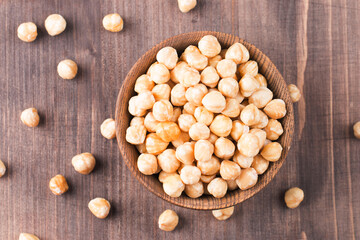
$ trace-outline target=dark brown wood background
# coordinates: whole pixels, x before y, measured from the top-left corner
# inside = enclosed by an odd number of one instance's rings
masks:
[[[181,14],[175,0],[103,0],[61,0],[46,1],[34,0],[1,0],[0,6],[0,157],[8,168],[7,174],[0,180],[0,239],[17,239],[20,232],[34,233],[42,239],[271,239],[360,239],[360,141],[353,137],[351,124],[360,120],[360,2],[355,0],[199,0],[196,8],[188,14]],[[210,212],[191,210],[173,206],[151,194],[133,178],[120,157],[116,141],[108,141],[101,136],[99,128],[103,120],[114,115],[116,97],[123,80],[130,68],[141,55],[155,44],[176,34],[199,30],[212,30],[235,34],[254,44],[272,59],[288,83],[298,84],[305,97],[295,106],[296,131],[290,154],[280,172],[266,188],[252,198],[238,205],[232,218],[224,222],[215,221]],[[87,151],[92,152],[97,160],[97,167],[91,175],[83,176],[72,170],[71,159],[74,155]],[[112,212],[106,220],[95,219],[87,208],[88,200],[99,196],[109,199],[112,204]],[[60,13],[66,18],[68,26],[65,32],[56,37],[49,36],[44,29],[44,19],[51,13]],[[167,233],[159,230],[157,224],[158,215],[167,208],[175,210],[180,215],[180,224],[174,232]],[[57,62],[65,58],[75,59],[80,69],[78,77],[72,81],[61,80],[56,73]],[[282,199],[285,189],[296,185],[305,190],[305,200],[298,209],[291,210],[286,208]],[[34,43],[24,43],[17,38],[16,31],[18,24],[33,20],[39,27],[39,37]],[[104,30],[101,23],[103,15],[117,11],[125,20],[124,30],[119,33],[111,33]],[[59,198],[48,190],[48,180],[57,173],[63,174],[69,181],[70,191]],[[21,110],[35,106],[41,114],[41,124],[35,129],[26,128],[19,119]]]

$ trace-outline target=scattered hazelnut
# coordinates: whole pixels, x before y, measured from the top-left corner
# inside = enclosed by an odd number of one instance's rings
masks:
[[[112,139],[116,137],[116,134],[115,123],[114,119],[110,118],[108,118],[102,123],[100,127],[101,133],[104,137],[108,139]]]
[[[21,117],[20,118],[21,120],[26,126],[31,127],[35,127],[39,124],[40,120],[40,118],[38,114],[37,109],[33,108],[28,108],[21,113]]]
[[[102,198],[94,198],[96,199],[92,199],[88,204],[88,207],[91,212],[98,218],[103,219],[107,217],[110,211],[111,206],[109,202],[106,199]]]
[[[213,216],[218,220],[222,220],[220,221],[226,220],[231,217],[234,211],[234,206],[231,207],[222,209],[214,210],[212,212]]]
[[[297,86],[293,84],[289,84],[291,85],[288,85],[288,88],[292,102],[297,102],[299,101],[301,97],[301,93]]]
[[[159,223],[159,228],[164,231],[173,231],[176,227],[178,225],[179,219],[178,215],[174,211],[167,209],[159,216],[158,225]]]
[[[60,175],[57,175],[51,179],[49,183],[49,187],[53,194],[57,195],[61,195],[67,191],[69,187],[68,186],[67,182],[64,176]]]
[[[85,152],[87,153],[82,153],[77,155],[72,158],[72,164],[75,170],[81,174],[82,174],[86,175],[91,173],[95,167],[96,161],[94,157],[91,153],[89,153]]]
[[[28,22],[20,24],[17,30],[17,34],[19,39],[25,42],[31,42],[35,40],[38,34],[37,33],[37,26],[32,22]]]
[[[123,28],[123,20],[119,14],[117,13],[112,13],[114,14],[109,14],[104,17],[102,23],[103,23],[103,27],[107,30],[113,32],[120,32]]]
[[[302,202],[304,198],[304,194],[303,190],[297,187],[293,187],[286,191],[284,199],[286,204],[288,208],[294,208],[298,207],[301,202]]]
[[[60,61],[57,67],[57,71],[59,75],[61,78],[70,80],[74,78],[75,78],[76,75],[78,71],[78,69],[77,65],[73,60],[67,59]]]
[[[57,14],[52,14],[48,16],[45,21],[45,27],[49,35],[54,36],[61,34],[65,29],[66,27],[66,21],[61,15]]]

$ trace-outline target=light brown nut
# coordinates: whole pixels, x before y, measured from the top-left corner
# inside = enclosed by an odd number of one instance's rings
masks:
[[[233,45],[229,47],[225,54],[225,58],[228,59],[232,60],[237,64],[239,64],[244,63],[248,61],[250,57],[249,51],[247,49],[243,44],[239,43],[234,43]]]
[[[144,126],[140,125],[135,125],[137,126],[131,126],[127,128],[126,133],[126,141],[130,143],[135,145],[144,143],[144,142],[146,135],[146,130]]]
[[[246,133],[242,135],[238,142],[237,147],[241,154],[247,157],[252,157],[256,156],[259,152],[260,148],[260,144],[259,139],[256,135],[250,133]]]
[[[224,109],[226,105],[226,100],[225,98],[220,92],[216,91],[212,91],[207,94],[206,94],[202,100],[202,103],[205,108],[210,111],[214,113],[219,113],[224,110]]]
[[[96,160],[92,154],[87,152],[76,155],[72,159],[72,164],[74,168],[78,173],[86,175],[91,173],[93,170],[96,164]]]
[[[147,73],[152,81],[156,83],[157,84],[162,84],[168,82],[170,79],[170,73],[166,66],[164,64],[156,62],[157,63],[153,63],[149,68]]]
[[[185,142],[189,142],[190,141],[190,137],[188,133],[186,132],[182,132],[182,130],[179,136],[176,140],[171,141],[172,145],[176,148],[185,143]]]
[[[212,88],[216,87],[218,83],[220,78],[215,68],[216,67],[211,66],[207,66],[201,73],[201,82],[205,85],[211,88]]]
[[[190,45],[184,51],[180,59],[186,61],[189,65],[199,71],[204,69],[208,64],[208,58],[202,54],[200,52],[198,48],[194,46]]]
[[[158,135],[154,133],[151,133],[147,135],[145,142],[147,152],[151,154],[157,155],[163,152],[167,147],[169,143],[162,140]]]
[[[184,106],[187,101],[186,97],[185,96],[186,92],[186,88],[182,85],[180,84],[176,84],[171,91],[171,103],[175,106]]]
[[[181,162],[185,164],[190,164],[195,160],[194,151],[194,144],[190,143],[191,142],[187,142],[181,145],[176,148],[176,158]]]
[[[285,102],[281,99],[274,99],[268,103],[264,109],[264,111],[270,118],[274,119],[278,119],[282,118],[287,114]]]
[[[240,119],[245,125],[250,126],[254,125],[259,123],[261,119],[260,118],[260,112],[258,108],[253,104],[249,104],[241,111],[240,115]]]
[[[61,195],[67,191],[69,187],[65,178],[65,177],[59,174],[52,178],[49,183],[49,187],[53,194],[57,195]]]
[[[356,122],[358,123],[355,123],[353,127],[354,135],[356,138],[360,139],[360,121]]]
[[[239,84],[241,94],[245,97],[250,97],[260,86],[259,82],[251,75],[250,74],[246,74],[240,79]]]
[[[200,180],[201,173],[200,169],[195,166],[187,165],[181,169],[180,177],[183,183],[186,184],[194,184],[199,182]]]
[[[155,104],[153,106],[153,114],[154,118],[158,121],[170,121],[171,118],[173,114],[173,107],[171,103],[167,100],[162,100],[155,102]]]
[[[193,124],[197,123],[196,122],[195,118],[192,115],[188,114],[181,114],[178,119],[178,123],[180,128],[183,132],[188,132]]]
[[[240,76],[244,76],[245,74],[249,74],[255,77],[258,73],[258,65],[256,61],[251,60],[245,63],[240,64],[238,68],[238,73],[239,71]]]
[[[117,13],[111,13],[113,14],[109,14],[104,17],[102,23],[104,28],[109,31],[112,32],[120,32],[123,28],[123,20],[119,14]]]
[[[171,89],[169,85],[167,84],[159,84],[155,86],[154,87],[151,92],[154,97],[155,101],[164,100],[170,100],[170,95]]]
[[[171,173],[176,172],[177,170],[180,166],[180,161],[176,158],[176,154],[174,149],[166,149],[165,151],[158,155],[158,163],[161,168],[164,172]]]
[[[110,118],[108,118],[101,124],[100,129],[101,133],[104,137],[108,139],[112,139],[116,137],[116,134],[115,123],[114,119]],[[130,124],[131,126],[131,123]]]
[[[211,35],[207,35],[203,37],[202,37],[198,43],[198,47],[202,54],[206,56],[207,57],[213,57],[219,54],[221,50],[221,46],[216,37]]]
[[[250,126],[253,128],[261,129],[265,128],[268,124],[269,120],[268,116],[261,110],[259,110],[259,114],[260,118],[258,119],[260,119],[258,123],[254,125]]]
[[[252,157],[247,157],[243,155],[238,151],[240,150],[236,150],[234,155],[233,160],[235,162],[242,168],[249,168],[253,162],[254,158]]]
[[[151,154],[144,153],[146,154],[141,154],[138,158],[137,162],[137,166],[140,172],[144,174],[145,175],[151,175],[157,173],[158,169],[158,162],[157,157]]]
[[[163,183],[163,189],[166,194],[172,197],[179,197],[182,193],[185,188],[185,186],[183,182],[181,180],[180,175],[172,175],[165,178],[165,179]]]
[[[280,143],[276,142],[272,142],[263,147],[261,154],[265,159],[269,161],[274,162],[279,160],[281,156],[282,150],[283,149]]]
[[[143,125],[144,127],[144,117],[133,117],[131,121],[130,122],[130,126]]]
[[[208,93],[208,91],[207,87],[203,84],[198,84],[194,86],[187,89],[186,92],[185,96],[188,101],[196,106],[201,106],[203,97]]]
[[[176,123],[177,122],[179,117],[181,114],[181,108],[177,107],[175,108],[173,108],[173,115],[171,119],[169,120]]]
[[[193,124],[189,130],[189,135],[192,139],[196,141],[201,140],[205,140],[209,138],[210,136],[210,129],[203,123],[198,123],[200,122]]]
[[[174,69],[171,70],[170,75],[171,80],[175,83],[179,83],[180,81],[183,77],[184,70],[187,65],[188,67],[188,64],[187,63],[183,61],[179,61],[174,68]]]
[[[220,77],[223,78],[233,77],[235,75],[236,71],[236,64],[234,61],[227,59],[223,59],[217,64],[216,69]]]
[[[155,85],[155,83],[151,80],[149,76],[145,74],[144,74],[137,78],[137,79],[135,83],[135,87],[134,88],[135,92],[140,93],[146,91],[151,91]]]
[[[218,138],[218,136],[214,135],[216,134],[210,133],[210,137],[207,139],[210,143],[215,144],[215,143]]]
[[[134,116],[141,117],[145,115],[147,111],[141,107],[141,104],[139,102],[138,96],[134,96],[130,98],[128,108],[129,113]]]
[[[216,174],[219,172],[220,168],[220,162],[218,158],[214,156],[213,156],[207,161],[198,161],[197,163],[197,167],[200,169],[202,174],[205,175],[211,175]]]
[[[214,151],[214,145],[207,140],[200,140],[196,142],[194,148],[194,156],[197,161],[206,161],[210,160]]]
[[[267,126],[264,129],[266,133],[267,137],[267,139],[272,140],[277,140],[283,133],[283,128],[281,124],[278,120],[270,119],[268,122]]]
[[[239,177],[241,169],[240,168],[238,164],[232,161],[228,160],[223,160],[221,163],[220,169],[220,173],[221,177],[225,180],[234,180],[238,177]]]
[[[200,181],[204,183],[208,183],[216,177],[216,174],[212,174],[214,175],[201,175],[200,180]]]
[[[197,3],[197,0],[178,0],[178,6],[181,12],[186,13],[193,9],[193,7],[194,9]]]
[[[185,87],[189,87],[194,86],[200,82],[200,75],[199,71],[187,65],[182,68],[182,72],[179,79],[180,84],[184,85]]]
[[[36,236],[32,234],[26,233],[20,233],[19,238],[19,240],[38,240],[40,239]]]
[[[147,153],[146,147],[145,143],[140,144],[136,145],[135,145],[139,153]]]
[[[147,131],[152,132],[156,132],[156,128],[157,126],[160,122],[155,119],[153,114],[154,113],[150,112],[145,116],[144,121],[144,125]]]
[[[226,180],[228,187],[228,191],[232,191],[238,189],[238,185],[236,184],[236,180]]]
[[[200,106],[195,109],[194,116],[196,118],[197,122],[205,124],[207,126],[209,126],[213,120],[214,116],[213,112],[210,111],[205,108],[206,107]]]
[[[210,126],[210,131],[220,137],[226,137],[230,134],[232,127],[232,122],[230,118],[221,114],[220,114],[216,116]]]
[[[111,207],[110,202],[103,198],[94,198],[96,199],[92,199],[88,204],[88,207],[94,216],[100,219],[103,219],[107,217],[110,211]]]
[[[4,176],[6,171],[6,167],[4,163],[2,163],[4,162],[0,160],[0,178]]]
[[[64,31],[66,27],[66,21],[61,15],[57,14],[52,14],[48,16],[45,21],[45,28],[49,35],[54,36],[58,35]]]
[[[57,67],[57,70],[58,74],[61,78],[70,80],[74,78],[77,74],[78,70],[78,66],[77,65],[74,61],[69,59],[65,59],[65,60],[60,61]]]
[[[208,185],[207,188],[208,192],[216,198],[220,198],[224,197],[227,191],[227,182],[223,179],[218,177],[218,178],[213,179]]]
[[[227,138],[221,137],[216,140],[214,148],[214,152],[217,157],[221,159],[229,159],[234,155],[235,149],[236,148],[233,142]]]
[[[193,162],[190,164],[185,164],[181,162],[180,161],[180,166],[177,171],[179,175],[180,174],[181,174],[182,169],[186,166],[195,166],[195,163]]]
[[[297,86],[293,84],[289,84],[291,85],[288,85],[288,91],[289,91],[292,102],[297,102],[299,101],[301,97],[301,93]]]
[[[208,59],[208,65],[212,67],[216,68],[217,65],[219,61],[221,61],[223,58],[219,55],[217,55]]]
[[[158,62],[164,64],[169,70],[173,69],[176,65],[178,60],[178,55],[176,49],[175,49],[172,47],[168,46],[163,48],[157,53],[156,58]]]
[[[258,82],[261,88],[262,87],[267,87],[267,81],[266,79],[262,74],[258,73],[255,77],[255,78]]]
[[[239,116],[241,111],[241,106],[236,99],[232,98],[227,98],[226,101],[226,105],[224,109],[221,113],[226,116],[231,118],[235,118]]]
[[[265,159],[259,154],[255,156],[253,161],[251,165],[251,167],[255,169],[258,175],[260,175],[264,173],[267,170],[270,162]]]
[[[25,42],[33,42],[36,38],[38,34],[37,33],[37,26],[32,22],[28,22],[20,24],[17,30],[17,35],[19,39]]]
[[[178,215],[174,211],[167,209],[159,216],[158,224],[160,229],[164,231],[173,231],[176,227],[178,225],[179,219]]]
[[[172,173],[168,173],[164,171],[161,171],[159,174],[158,178],[161,183],[163,183],[167,177],[171,176],[178,175],[176,172]]]
[[[234,206],[231,207],[222,209],[214,210],[212,212],[213,215],[216,219],[221,221],[226,220],[231,217],[234,211]]]
[[[37,109],[33,108],[29,108],[25,110],[21,113],[20,119],[26,126],[30,127],[34,127],[38,126],[38,125],[40,121],[40,117],[39,117]]]
[[[223,96],[231,98],[235,98],[239,91],[239,85],[238,81],[233,78],[229,77],[227,77],[220,80],[218,86],[219,91],[221,92]]]
[[[172,122],[159,122],[161,123],[157,124],[156,130],[156,134],[165,142],[170,142],[177,139],[180,135],[180,129],[176,123]]]
[[[245,124],[238,120],[232,122],[232,128],[230,134],[233,139],[237,142],[244,133],[248,133],[249,131],[249,127],[245,125]]]
[[[185,186],[185,191],[186,195],[190,197],[191,198],[198,198],[203,195],[204,191],[204,186],[202,182],[200,181],[194,184],[188,185]]]
[[[195,110],[197,106],[189,102],[188,102],[184,105],[183,110],[183,114],[189,114],[193,116],[195,112]]]
[[[298,207],[303,200],[304,198],[304,194],[303,190],[297,187],[293,187],[286,191],[284,198],[286,204],[288,208],[293,208],[291,209]]]
[[[236,180],[237,185],[238,185],[241,190],[246,190],[252,187],[256,184],[258,180],[258,176],[256,170],[252,168],[245,168],[247,169],[242,169],[240,175]]]
[[[252,129],[248,132],[251,133],[257,136],[259,140],[259,143],[260,149],[264,146],[266,138],[266,132],[264,130],[258,129]]]
[[[249,98],[249,102],[250,104],[254,104],[257,108],[263,108],[272,100],[273,96],[273,95],[272,91],[265,87],[259,87]]]

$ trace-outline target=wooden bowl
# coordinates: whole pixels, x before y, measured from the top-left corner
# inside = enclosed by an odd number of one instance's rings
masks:
[[[206,31],[200,31],[181,34],[170,38],[158,44],[145,53],[135,64],[131,69],[121,87],[118,97],[116,107],[116,134],[119,147],[123,159],[134,176],[151,192],[165,200],[176,205],[192,209],[207,210],[217,209],[229,207],[239,203],[251,197],[265,187],[274,177],[284,162],[290,148],[293,134],[294,126],[293,105],[288,92],[286,83],[280,73],[268,57],[253,45],[233,35],[223,33]],[[276,162],[270,164],[268,169],[264,174],[259,176],[258,182],[255,186],[248,190],[237,190],[228,192],[224,197],[220,199],[205,195],[199,198],[195,199],[190,198],[183,194],[178,198],[174,198],[167,195],[163,190],[162,185],[158,180],[157,175],[151,176],[146,176],[138,171],[136,162],[139,155],[136,147],[126,142],[125,138],[126,130],[132,117],[128,111],[128,100],[135,94],[134,89],[134,85],[136,80],[140,75],[144,74],[152,63],[156,61],[156,55],[159,50],[167,45],[176,48],[179,55],[189,45],[197,45],[199,40],[204,36],[209,34],[217,37],[223,48],[229,48],[234,42],[239,42],[245,45],[248,49],[250,53],[251,59],[257,61],[259,68],[259,72],[265,76],[268,81],[268,87],[274,92],[274,98],[281,98],[286,102],[287,114],[281,121],[284,129],[284,134],[278,140],[284,148],[280,159]]]

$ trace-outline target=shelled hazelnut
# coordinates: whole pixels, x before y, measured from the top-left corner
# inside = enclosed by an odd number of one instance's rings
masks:
[[[160,229],[164,231],[173,231],[176,227],[178,225],[179,219],[178,215],[172,210],[166,209],[159,217],[158,224]]]
[[[104,137],[108,139],[112,139],[115,138],[116,134],[115,126],[115,122],[114,119],[110,118],[108,118],[102,123],[100,127],[101,133]]]
[[[303,200],[304,198],[304,194],[303,190],[297,187],[293,187],[293,188],[288,189],[285,194],[284,199],[286,204],[288,208],[294,208],[298,207]]]
[[[69,187],[68,186],[67,182],[64,176],[60,175],[57,175],[51,179],[49,183],[49,187],[53,194],[57,195],[61,195],[66,192],[67,192]]]
[[[222,221],[226,220],[232,216],[234,211],[234,207],[233,206],[231,207],[222,209],[214,210],[212,212],[213,216],[218,220]]]
[[[78,66],[77,65],[74,61],[69,59],[65,59],[65,60],[60,61],[57,67],[57,71],[60,77],[64,79],[70,80],[74,78],[77,74],[78,70]]]
[[[123,20],[119,14],[117,13],[112,13],[114,14],[109,14],[104,17],[102,23],[104,28],[109,31],[112,32],[120,32],[123,28]]]
[[[29,108],[25,110],[21,113],[20,119],[26,126],[30,127],[34,127],[38,126],[38,125],[40,121],[40,117],[39,117],[37,109],[33,108]]]
[[[93,214],[93,215],[100,219],[103,219],[107,217],[110,211],[111,206],[108,200],[107,200],[103,198],[94,198],[96,199],[92,199],[88,204],[89,211],[90,210]]]
[[[32,22],[28,22],[20,24],[17,30],[17,35],[19,39],[25,42],[33,42],[36,38],[38,34],[37,31],[37,26]]]
[[[54,36],[61,34],[64,31],[66,27],[66,20],[59,14],[52,14],[48,16],[45,21],[45,28],[49,35]]]
[[[81,174],[82,174],[86,175],[91,173],[95,167],[96,161],[94,157],[91,153],[82,153],[77,155],[72,158],[72,164],[75,170]]]

